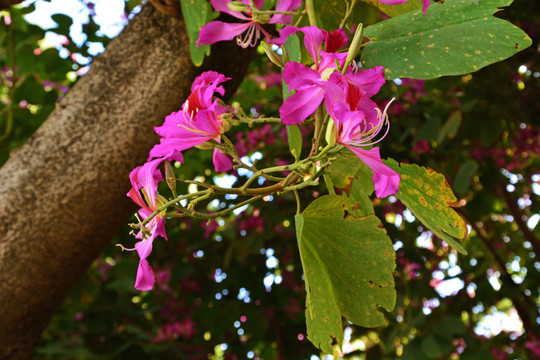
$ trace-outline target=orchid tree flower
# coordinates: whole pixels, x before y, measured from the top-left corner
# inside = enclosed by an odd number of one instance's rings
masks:
[[[163,125],[154,129],[161,136],[160,143],[154,146],[150,153],[149,160],[153,158],[162,158],[183,162],[181,151],[197,146],[203,146],[202,144],[213,139],[220,143],[220,136],[227,130],[221,116],[229,110],[225,106],[219,105],[218,100],[214,98],[215,92],[224,96],[225,89],[220,84],[230,79],[214,71],[207,71],[196,78],[191,88],[192,92],[182,106],[182,110],[171,114],[167,116]],[[232,160],[215,148],[213,159],[216,171],[223,172],[232,169]]]
[[[258,13],[263,9],[264,0],[211,0],[212,5],[216,11],[223,12],[246,22],[238,23],[227,23],[220,21],[213,21],[201,28],[197,45],[213,44],[217,42],[231,40],[236,37],[239,45],[245,48],[249,46],[255,46],[261,36],[261,31],[266,38],[270,38],[270,34],[263,29],[262,24],[289,24],[292,20],[292,15],[282,14],[275,14],[271,16]],[[275,10],[281,12],[288,12],[295,11],[302,4],[302,0],[279,0]],[[253,4],[256,8],[255,12],[253,9]]]
[[[331,73],[337,69],[336,61],[340,66],[344,65],[347,56],[346,52],[338,52],[348,41],[344,31],[340,29],[330,33],[313,26],[299,28],[291,26],[280,30],[280,37],[273,42],[277,45],[281,45],[285,43],[287,37],[295,32],[300,31],[304,33],[304,43],[308,52],[314,61],[313,67],[309,68],[300,63],[294,62],[288,62],[285,66],[283,73],[283,78],[291,90],[297,90],[282,105],[279,109],[282,121],[286,125],[294,125],[302,122],[315,111],[324,99],[324,91],[320,84],[328,79]],[[324,50],[320,49],[324,43]]]
[[[157,189],[158,183],[163,180],[162,174],[157,167],[164,159],[156,159],[134,169],[129,175],[132,186],[127,196],[140,206],[138,213],[143,220],[149,217],[158,208],[160,204],[158,200]],[[154,239],[158,236],[160,236],[167,240],[164,224],[165,220],[161,214],[157,214],[146,225],[144,231],[142,230],[135,236],[142,241],[136,243],[134,249],[124,249],[131,251],[136,250],[140,258],[135,284],[135,288],[142,291],[152,290],[155,282],[155,275],[147,260],[147,258],[151,252]],[[141,192],[146,200],[144,202]]]
[[[381,66],[373,69],[359,71],[355,74],[346,75],[336,72],[331,75],[328,82],[324,84],[325,96],[325,106],[332,119],[336,134],[335,141],[349,149],[373,171],[373,179],[376,197],[383,198],[399,192],[400,175],[383,163],[381,159],[378,146],[368,150],[362,148],[375,145],[385,137],[389,129],[388,117],[385,110],[381,111],[378,107],[369,97],[378,91],[384,82],[384,77]],[[385,133],[380,136],[382,129],[386,129]]]
[[[378,2],[389,5],[395,5],[404,3],[408,1],[409,0],[377,0]],[[430,0],[422,0],[424,14],[426,14],[427,10],[431,3],[430,4]]]

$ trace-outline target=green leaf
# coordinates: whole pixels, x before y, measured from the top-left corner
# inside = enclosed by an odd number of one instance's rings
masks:
[[[427,357],[431,359],[437,358],[442,352],[441,348],[438,343],[434,336],[430,335],[429,335],[422,340],[422,344],[421,346],[422,350]]]
[[[410,0],[405,3],[396,5],[390,5],[384,4],[376,0],[363,0],[363,1],[372,5],[376,7],[381,11],[390,17],[394,17],[410,12],[414,10],[421,9],[423,5],[421,0]]]
[[[466,223],[457,212],[455,212],[451,207],[459,207],[459,203],[446,181],[443,175],[438,173],[431,169],[427,169],[414,164],[398,164],[394,159],[389,159],[383,162],[401,175],[401,179],[399,187],[399,191],[396,195],[403,204],[435,235],[463,254],[468,254],[459,241],[467,236],[468,232]]]
[[[448,75],[458,75],[475,71],[492,63],[501,61],[530,46],[532,41],[521,29],[504,20],[490,16],[502,7],[509,5],[513,0],[447,0],[442,3],[432,4],[424,17],[422,10],[412,12],[366,27],[364,35],[370,38],[362,54],[362,63],[368,68],[383,64],[387,78],[406,77],[420,79],[428,79]]]
[[[359,181],[359,185],[363,188],[365,193],[369,196],[374,192],[374,185],[372,179],[373,174],[370,168],[351,152],[349,151],[340,151],[328,170],[329,175],[330,175],[335,186],[343,190],[348,194],[350,194],[352,184],[355,179]]]
[[[370,197],[374,190],[374,185],[372,180],[373,174],[372,170],[366,165],[356,156],[349,151],[343,151],[338,154],[336,159],[329,168],[328,173],[332,180],[335,186],[343,190],[350,198],[355,200],[359,208],[350,210],[353,216],[364,216],[374,214],[374,210],[372,201]]]
[[[455,191],[459,193],[463,193],[467,192],[472,176],[477,172],[478,168],[478,164],[474,159],[470,159],[463,163],[458,172],[455,178],[454,183],[454,187]]]
[[[467,328],[459,317],[455,316],[446,316],[439,320],[437,326],[432,327],[432,332],[437,336],[442,339],[446,341],[450,341],[457,335],[461,335],[467,333]]]
[[[286,126],[290,152],[298,162],[301,155],[302,147],[302,135],[300,130],[297,125]]]
[[[293,34],[289,36],[288,37],[285,43],[285,49],[287,50],[289,58],[289,61],[300,62],[301,62],[301,52],[300,41],[297,35],[298,34]]]
[[[440,133],[441,129],[441,118],[434,116],[436,117],[432,117],[420,127],[416,135],[415,140],[418,141],[436,138],[438,133]]]
[[[354,201],[344,196],[334,195],[327,195],[317,199],[308,206],[302,214],[295,217],[299,248],[306,284],[306,310],[307,332],[309,340],[326,353],[332,353],[333,338],[341,346],[343,339],[342,315],[355,324],[366,327],[373,327],[383,325],[385,321],[381,308],[391,311],[395,304],[396,296],[392,274],[395,267],[395,253],[391,242],[377,217],[372,215],[358,218],[351,215],[350,210],[356,206]]]
[[[201,27],[205,25],[217,17],[218,13],[213,11],[209,2],[205,0],[180,0],[183,18],[185,22],[190,42],[190,52],[192,61],[195,66],[201,66],[205,56],[210,55],[210,45],[199,45],[197,48],[196,41],[198,40]]]
[[[440,130],[436,140],[436,142],[440,144],[445,138],[453,139],[456,135],[462,122],[462,114],[460,110],[457,110],[452,112],[445,123]]]
[[[67,35],[69,34],[71,25],[73,24],[73,22],[72,18],[64,14],[55,14],[51,15],[52,20],[58,24],[58,26],[52,30],[57,33]]]

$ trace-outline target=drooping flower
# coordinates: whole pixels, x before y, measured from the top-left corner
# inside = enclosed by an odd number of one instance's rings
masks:
[[[389,5],[395,5],[404,3],[408,1],[409,0],[376,0],[379,1],[381,3]],[[424,14],[426,14],[427,10],[427,8],[431,5],[430,0],[422,0]]]
[[[254,13],[250,0],[238,0],[231,4],[234,0],[211,0],[212,5],[216,11],[223,12],[246,22],[238,23],[227,23],[220,21],[213,21],[202,27],[199,36],[197,43],[199,45],[213,44],[217,42],[231,40],[237,37],[237,42],[241,47],[255,46],[262,33],[267,38],[271,37],[263,28],[260,24],[289,24],[292,20],[292,15],[276,14],[270,17],[266,15],[260,15],[255,12],[262,10],[264,0],[257,0],[253,1],[257,9]],[[295,11],[301,4],[303,0],[280,0],[276,7],[276,11],[286,12]],[[245,33],[242,39],[240,36]],[[236,5],[237,9],[233,10]],[[245,5],[244,7],[240,3]]]
[[[220,142],[220,136],[226,131],[225,126],[221,116],[229,110],[218,103],[218,99],[214,98],[215,92],[223,96],[225,89],[219,84],[230,79],[214,71],[207,71],[196,78],[191,87],[192,92],[182,106],[182,110],[171,114],[167,116],[163,125],[154,129],[161,136],[160,143],[154,146],[150,153],[149,160],[153,158],[163,158],[183,162],[181,151],[194,147],[212,139]],[[214,164],[218,172],[229,171],[232,167],[232,161],[225,155],[221,153],[216,149],[214,153]]]
[[[138,212],[142,220],[146,219],[156,210],[159,205],[157,191],[157,186],[159,182],[163,180],[161,172],[157,167],[164,159],[157,159],[148,162],[143,165],[136,168],[130,173],[130,179],[132,186],[127,195],[136,203],[141,207]],[[146,224],[144,232],[142,228],[136,236],[140,241],[136,243],[134,249],[125,249],[128,250],[136,250],[140,258],[135,285],[136,289],[143,291],[152,289],[155,282],[155,275],[147,260],[147,258],[152,250],[153,241],[158,235],[167,240],[164,224],[165,220],[159,213]],[[146,202],[141,195],[142,192]]]
[[[388,118],[385,110],[381,111],[378,107],[369,97],[378,91],[384,82],[384,77],[381,66],[373,69],[359,71],[354,74],[344,75],[338,72],[334,72],[323,86],[325,94],[325,106],[334,123],[336,130],[336,142],[348,148],[374,172],[373,179],[376,197],[382,198],[395,194],[399,189],[400,175],[383,163],[381,159],[378,146],[366,151],[363,147],[373,146],[384,138],[389,128]],[[380,135],[382,130],[386,130],[384,134]]]
[[[300,28],[291,26],[280,30],[280,37],[273,42],[279,45],[284,44],[287,37],[295,32],[300,31],[304,33],[304,43],[308,52],[314,61],[313,67],[309,68],[300,63],[294,62],[288,62],[285,66],[283,73],[283,78],[291,90],[297,91],[287,99],[280,108],[281,121],[286,125],[292,125],[299,124],[314,112],[324,99],[324,91],[320,84],[327,80],[329,75],[337,68],[336,62],[343,67],[347,54],[338,52],[347,42],[347,38],[342,28],[330,33],[312,26]],[[321,49],[324,42],[325,48]]]

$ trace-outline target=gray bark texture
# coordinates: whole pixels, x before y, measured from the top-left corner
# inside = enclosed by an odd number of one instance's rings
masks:
[[[212,47],[212,53],[201,68],[194,67],[190,60],[187,33],[182,19],[167,17],[148,4],[93,63],[89,72],[79,80],[42,125],[23,147],[13,152],[9,160],[0,170],[0,359],[28,359],[44,328],[76,281],[106,246],[117,231],[126,223],[137,207],[125,196],[130,187],[128,175],[133,168],[144,163],[151,147],[159,140],[152,127],[161,125],[166,115],[178,109],[189,94],[192,80],[205,69],[212,69],[234,78],[225,85],[230,96],[241,80],[253,53],[242,49],[232,42]]]

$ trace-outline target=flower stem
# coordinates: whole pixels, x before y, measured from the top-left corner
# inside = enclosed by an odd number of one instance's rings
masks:
[[[317,26],[317,22],[315,14],[315,9],[314,5],[313,0],[306,0],[306,5],[305,5],[308,16],[309,22],[311,26]]]

